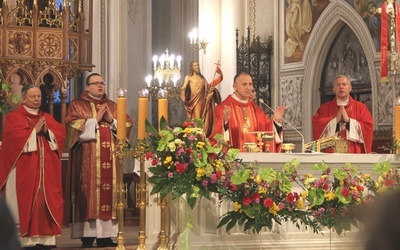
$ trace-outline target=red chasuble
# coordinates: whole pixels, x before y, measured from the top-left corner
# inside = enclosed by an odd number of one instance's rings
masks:
[[[364,143],[361,143],[353,141],[349,141],[349,148],[348,153],[370,153],[372,150],[373,128],[373,118],[366,105],[361,102],[357,101],[350,97],[349,102],[347,106],[345,106],[346,111],[350,118],[355,120],[360,124],[361,131],[358,131],[360,135],[363,139]],[[327,128],[328,123],[334,118],[336,118],[339,108],[336,99],[329,102],[322,104],[312,119],[313,127],[313,132],[314,140],[324,137],[322,135]],[[346,135],[345,131],[339,133],[342,139],[346,139]]]
[[[65,128],[50,115],[40,111],[38,115],[29,114],[21,104],[18,109],[8,114],[6,118],[5,126],[0,154],[0,187],[5,194],[6,183],[11,181],[15,182],[17,197],[6,197],[6,199],[17,199],[19,219],[20,221],[20,232],[22,237],[37,236],[47,236],[60,235],[63,215],[62,176],[62,170],[61,159],[65,134]],[[38,121],[43,116],[45,117],[48,130],[54,135],[58,149],[52,149],[49,142],[43,133],[36,134],[36,141],[37,149],[27,153],[27,148],[33,149],[29,138],[35,137],[34,127]],[[16,173],[15,179],[10,177],[10,172],[15,169]]]
[[[117,183],[118,172],[115,155],[116,145],[116,135],[112,130],[112,126],[104,121],[99,122],[99,127],[96,131],[96,139],[84,141],[78,140],[84,128],[87,119],[96,117],[97,112],[102,104],[107,104],[115,120],[117,112],[117,107],[116,103],[108,99],[105,94],[100,100],[92,98],[86,91],[79,98],[70,103],[65,120],[68,127],[68,146],[70,150],[71,179],[70,194],[71,201],[68,201],[66,205],[70,202],[76,204],[75,209],[75,218],[71,218],[76,222],[83,222],[92,219],[100,219],[105,220],[116,219],[116,206],[117,198],[114,191]],[[128,133],[132,125],[132,120],[127,115],[127,121]],[[68,224],[68,220],[63,223]]]
[[[273,131],[273,121],[265,114],[261,108],[251,101],[244,103],[237,101],[230,95],[216,107],[216,121],[213,132],[209,138],[213,138],[216,134],[224,134],[223,113],[224,106],[231,106],[231,112],[228,124],[230,136],[230,140],[229,143],[234,147],[239,149],[244,152],[247,150],[243,148],[244,143],[251,142],[257,143],[257,135],[250,132],[265,131]],[[273,141],[271,145],[271,152],[279,152],[281,144]]]

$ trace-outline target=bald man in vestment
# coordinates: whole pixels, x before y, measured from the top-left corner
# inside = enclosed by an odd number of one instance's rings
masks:
[[[334,136],[340,137],[348,142],[348,153],[371,153],[372,149],[373,131],[374,120],[367,106],[362,102],[354,100],[350,95],[352,88],[350,80],[345,75],[338,75],[333,82],[333,90],[335,94],[335,99],[321,105],[320,107],[312,118],[314,140],[327,137]],[[333,152],[332,148],[326,150],[326,152]]]
[[[283,129],[281,123],[280,125],[281,118],[285,110],[284,106],[277,107],[271,120],[258,105],[253,102],[253,82],[252,78],[248,73],[242,72],[235,76],[233,85],[235,92],[222,101],[216,108],[216,121],[214,125],[214,129],[210,137],[212,139],[217,134],[223,134],[225,139],[230,145],[243,151],[247,151],[243,146],[247,143],[258,143],[257,134],[256,132],[273,132],[274,137],[270,146],[270,152],[278,152],[280,151],[283,138]]]

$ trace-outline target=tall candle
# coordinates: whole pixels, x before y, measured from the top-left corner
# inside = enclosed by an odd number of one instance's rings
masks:
[[[137,139],[139,140],[143,140],[145,137],[145,122],[147,118],[148,110],[148,97],[141,97],[139,98],[138,111],[138,134]]]
[[[395,119],[395,124],[394,122],[395,130],[394,128],[395,134],[395,139],[396,141],[400,140],[400,106],[395,106],[395,115],[394,113]]]
[[[125,145],[126,135],[126,99],[125,95],[124,97],[119,96],[117,99],[117,139],[124,143]]]
[[[168,99],[166,98],[159,98],[158,101],[158,126],[160,129],[160,123],[161,117],[164,117],[168,122]]]

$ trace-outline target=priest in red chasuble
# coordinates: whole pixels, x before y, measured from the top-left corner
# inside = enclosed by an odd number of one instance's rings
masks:
[[[269,132],[274,131],[274,138],[270,146],[270,151],[279,153],[283,139],[283,129],[280,123],[281,118],[284,113],[285,107],[283,106],[276,108],[272,121],[259,106],[252,101],[253,97],[253,83],[252,78],[248,73],[242,72],[235,76],[233,85],[235,92],[229,96],[218,105],[216,107],[216,121],[213,132],[210,138],[212,138],[217,134],[223,134],[225,139],[234,147],[239,149],[242,151],[247,151],[243,146],[247,143],[258,143],[256,132]]]
[[[370,153],[372,150],[373,128],[374,120],[368,108],[364,103],[354,100],[350,95],[352,88],[350,80],[345,75],[338,75],[333,82],[333,90],[336,96],[335,99],[329,102],[322,104],[312,119],[314,140],[332,136],[337,136],[348,141],[348,153]],[[330,148],[328,152],[334,152]]]
[[[41,100],[41,92],[39,88],[30,84],[24,86],[21,90],[21,104],[18,109],[9,113],[6,118],[0,155],[0,188],[17,224],[20,236],[20,240],[23,247],[50,247],[56,245],[56,236],[61,235],[61,228],[63,216],[62,171],[61,160],[65,135],[65,128],[50,115],[40,110]]]
[[[103,77],[97,73],[93,73],[86,78],[86,89],[80,97],[69,104],[65,119],[68,129],[67,143],[70,150],[71,179],[70,184],[70,201],[73,206],[72,219],[72,238],[80,238],[82,242],[82,247],[87,248],[93,247],[93,243],[96,238],[97,247],[117,246],[111,238],[117,236],[118,230],[116,205],[117,199],[114,191],[118,181],[117,159],[115,153],[117,147],[116,130],[117,104],[108,98],[105,92],[106,87]],[[132,120],[127,116],[126,127],[128,134],[132,127]]]

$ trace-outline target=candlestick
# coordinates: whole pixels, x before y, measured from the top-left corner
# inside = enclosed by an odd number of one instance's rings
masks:
[[[167,96],[168,98],[168,93],[166,90],[162,89],[158,92],[158,126],[160,130],[160,123],[161,117],[164,117],[168,122],[168,101]]]
[[[395,141],[396,141],[400,140],[400,106],[395,106],[395,125],[394,123],[395,129]]]
[[[137,139],[139,140],[143,140],[145,137],[145,122],[147,118],[148,112],[148,99],[149,91],[146,89],[142,89],[139,93],[138,115],[138,134]]]
[[[117,102],[117,138],[119,143],[125,144],[126,138],[126,89],[121,88],[117,90],[118,95]]]

